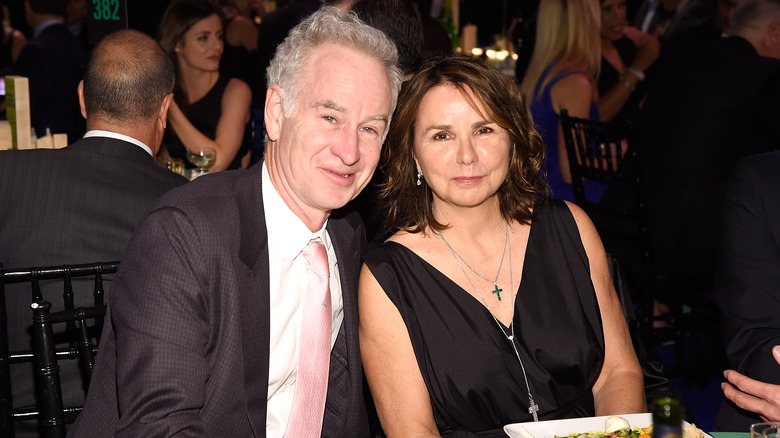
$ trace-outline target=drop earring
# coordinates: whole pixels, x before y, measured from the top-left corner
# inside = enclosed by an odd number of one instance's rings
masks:
[[[417,176],[416,185],[419,186],[421,185],[421,180],[423,176],[422,175],[420,171],[418,170],[417,172]]]

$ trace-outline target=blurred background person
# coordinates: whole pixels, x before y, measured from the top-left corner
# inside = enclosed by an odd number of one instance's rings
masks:
[[[382,156],[389,182],[382,189],[388,226],[397,231],[388,241],[365,256],[359,284],[360,341],[366,376],[387,436],[499,436],[507,423],[645,411],[643,378],[598,235],[586,215],[575,205],[548,199],[541,170],[545,147],[535,130],[515,81],[479,58],[455,56],[427,61],[403,88]]]
[[[188,181],[183,177],[156,165],[152,157],[159,147],[166,126],[166,113],[172,98],[174,75],[171,61],[154,40],[138,31],[124,31],[108,36],[94,49],[78,93],[88,130],[84,137],[63,149],[0,151],[0,205],[4,206],[0,220],[0,262],[8,269],[120,260],[133,232],[150,206],[163,193]],[[29,287],[21,284],[6,286],[8,313],[10,351],[30,350],[31,346],[29,310]],[[11,365],[14,406],[35,405],[32,364]],[[78,368],[73,361],[67,361],[62,370],[62,394],[66,407],[83,404],[84,392]],[[43,294],[61,309],[62,301],[50,299],[62,295],[62,284],[41,283]],[[37,422],[16,424],[16,437],[38,436]],[[95,283],[74,281],[74,288],[91,294]]]
[[[653,64],[660,54],[660,47],[658,39],[626,24],[626,0],[601,0],[601,67],[598,79],[598,107],[600,116],[602,121],[629,122],[635,118],[646,92],[644,84],[646,72]]]
[[[127,4],[128,20],[128,25],[131,29],[135,29],[145,33],[151,37],[155,38],[158,34],[159,25],[161,18],[173,0],[126,0]]]
[[[31,123],[37,137],[45,136],[47,128],[53,133],[66,133],[70,142],[79,137],[84,131],[84,124],[80,114],[76,88],[82,77],[87,56],[87,49],[73,36],[65,25],[65,18],[69,0],[24,0],[26,19],[33,31],[33,38],[23,47],[9,73],[29,78],[30,110]]]
[[[223,53],[223,31],[220,11],[206,0],[176,0],[170,5],[160,24],[159,38],[160,44],[173,60],[176,73],[176,84],[174,90],[174,100],[168,114],[169,127],[160,154],[185,160],[186,149],[196,152],[201,148],[210,147],[216,150],[217,158],[210,171],[245,168],[249,166],[252,138],[250,116],[251,92],[248,85],[239,79],[229,77],[219,72],[220,61]],[[187,162],[189,168],[194,166]]]
[[[0,68],[7,68],[11,67],[18,57],[22,49],[27,42],[25,35],[19,30],[12,26],[6,15],[7,8],[3,6],[0,9],[0,21],[3,27],[2,38],[0,41]],[[4,24],[8,21],[8,25]]]
[[[339,9],[345,12],[349,12],[352,9],[353,5],[357,0],[327,0],[326,3]]]
[[[65,23],[72,35],[74,35],[88,50],[91,49],[88,39],[87,24],[86,25],[88,12],[86,0],[69,0],[65,18]]]
[[[729,36],[690,45],[659,61],[648,84],[648,96],[634,126],[634,144],[639,148],[653,248],[654,259],[660,272],[711,286],[718,222],[727,180],[738,160],[743,157],[776,149],[780,142],[780,71],[780,8],[779,0],[741,0],[732,17]]]
[[[566,109],[570,116],[588,119],[600,120],[597,102],[598,93],[594,82],[598,77],[601,61],[601,41],[599,32],[600,12],[598,0],[541,0],[538,12],[538,25],[533,54],[527,71],[520,87],[527,97],[530,111],[546,147],[545,169],[553,198],[574,201],[568,157],[566,153],[559,114],[562,109]],[[585,182],[586,197],[593,202],[599,202],[606,189],[606,184],[595,182]]]
[[[404,74],[404,79],[408,81],[413,71],[423,62],[423,37],[422,22],[419,14],[410,0],[356,0],[350,9],[366,23],[380,30],[394,42],[399,52],[399,66]]]
[[[437,56],[444,56],[453,54],[452,43],[447,32],[439,20],[431,15],[432,5],[431,0],[418,0],[417,5],[423,28],[423,56],[425,60]]]
[[[249,0],[216,0],[216,4],[220,6],[224,17],[224,48],[222,58],[220,62],[220,73],[230,77],[240,79],[249,85],[252,93],[253,108],[262,107],[261,101],[265,96],[265,85],[263,81],[264,73],[260,72],[258,56],[258,32],[257,25],[252,17],[254,10],[250,7]]]

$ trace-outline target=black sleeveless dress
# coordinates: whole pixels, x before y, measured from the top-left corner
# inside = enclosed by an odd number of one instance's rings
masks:
[[[508,423],[532,421],[527,392],[519,362],[511,345],[483,304],[406,247],[394,242],[387,242],[365,256],[365,263],[399,311],[407,327],[419,367],[430,396],[436,423],[442,436],[506,437],[501,428]],[[517,292],[514,317],[515,343],[526,370],[530,386],[542,420],[590,416],[595,415],[591,390],[601,370],[604,356],[603,330],[595,291],[590,278],[588,260],[575,222],[567,206],[562,201],[555,200],[537,207],[537,215],[532,223],[520,285]]]
[[[181,110],[192,125],[208,138],[215,139],[217,126],[222,112],[222,98],[231,78],[221,73],[217,81],[204,97]],[[195,166],[186,160],[186,149],[169,123],[164,134],[163,143],[167,149],[170,157],[183,159],[187,168],[194,168]],[[252,142],[251,123],[246,123],[242,144],[228,169],[236,169],[240,168],[242,158],[248,152]]]

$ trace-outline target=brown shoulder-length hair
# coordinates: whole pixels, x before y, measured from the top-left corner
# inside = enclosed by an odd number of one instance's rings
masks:
[[[440,85],[453,85],[465,93],[469,89],[482,105],[485,112],[484,116],[508,131],[511,143],[509,171],[505,180],[497,192],[501,214],[508,221],[514,220],[520,223],[530,223],[535,205],[548,197],[548,188],[545,177],[541,172],[544,158],[544,145],[531,120],[526,109],[525,99],[514,80],[484,61],[470,56],[455,55],[431,59],[423,64],[408,83],[404,84],[382,154],[382,169],[388,178],[378,192],[387,211],[385,225],[392,230],[402,230],[415,233],[424,231],[428,227],[439,232],[448,226],[436,221],[433,212],[433,199],[431,190],[425,182],[417,186],[417,169],[413,156],[415,123],[421,101],[428,91]]]
[[[177,104],[183,109],[189,106],[189,99],[181,83],[180,68],[177,56],[175,52],[176,45],[184,39],[184,34],[188,31],[197,23],[213,15],[217,15],[223,21],[222,11],[208,0],[174,0],[166,10],[161,20],[158,30],[158,41],[160,45],[173,61],[176,79],[174,87],[174,98]]]

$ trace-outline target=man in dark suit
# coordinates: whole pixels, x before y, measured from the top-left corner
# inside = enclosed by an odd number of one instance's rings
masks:
[[[167,436],[179,433],[192,436],[279,437],[363,437],[369,433],[363,397],[357,314],[357,283],[364,232],[357,215],[339,210],[365,187],[375,169],[400,85],[396,48],[381,32],[338,10],[327,6],[301,22],[280,46],[269,70],[269,86],[265,101],[266,151],[265,161],[247,170],[210,174],[164,196],[136,232],[121,265],[109,303],[111,324],[106,324],[87,402],[74,430],[74,436]],[[331,298],[313,299],[313,273],[325,274],[306,255],[312,244],[320,248],[320,260],[331,275],[319,285],[328,284]],[[319,329],[308,328],[307,308],[328,319]],[[327,345],[320,360],[307,359],[323,339]],[[295,415],[305,403],[309,417]]]
[[[692,277],[703,283],[712,281],[717,223],[727,178],[738,160],[742,157],[775,149],[780,145],[780,39],[780,2],[776,0],[742,0],[734,12],[728,37],[680,49],[658,66],[649,85],[648,97],[635,126],[634,142],[640,149],[646,192],[646,202],[653,238],[654,256],[663,272],[675,275]]]
[[[773,346],[780,344],[780,236],[780,151],[750,157],[739,163],[727,189],[723,206],[722,226],[714,291],[723,319],[723,328],[730,366],[736,371],[727,371],[726,377],[744,393],[724,383],[724,394],[738,404],[727,401],[722,405],[715,422],[716,430],[745,432],[752,423],[761,422],[760,414],[775,421],[780,420],[780,379],[779,352]],[[748,377],[766,383],[751,385]],[[757,414],[741,409],[737,406],[753,411]]]
[[[186,182],[184,178],[156,165],[152,157],[159,148],[164,130],[174,82],[172,63],[155,41],[139,33],[127,31],[110,36],[94,50],[84,81],[78,87],[81,107],[89,129],[84,138],[60,150],[0,151],[0,262],[7,268],[87,263],[120,260],[131,235],[154,200],[164,192]],[[31,320],[29,309],[29,289],[19,290],[20,285],[6,286],[11,351],[30,350],[28,330]],[[34,405],[31,367],[13,366],[12,370],[15,406]],[[63,393],[66,404],[74,405],[84,398],[80,383],[67,378],[67,372],[63,378]],[[55,297],[62,295],[61,284],[49,291]],[[54,304],[62,299],[50,299]]]
[[[87,56],[87,49],[70,32],[64,21],[69,0],[24,0],[27,21],[33,29],[33,37],[22,50],[12,68],[12,74],[29,77],[31,122],[37,136],[44,136],[48,127],[52,133],[67,133],[69,141],[73,141],[82,132],[76,88],[82,76]]]

